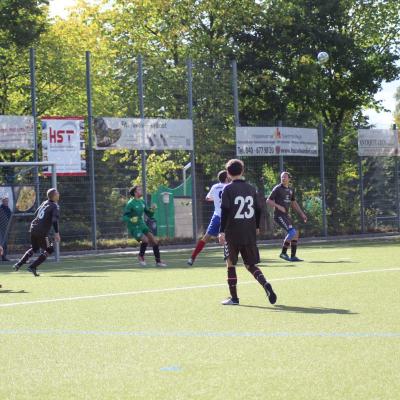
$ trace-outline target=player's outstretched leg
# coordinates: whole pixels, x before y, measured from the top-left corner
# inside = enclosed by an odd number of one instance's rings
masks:
[[[161,260],[161,259],[158,241],[156,239],[150,232],[147,235],[148,238],[150,243],[152,246],[156,264],[157,267],[165,267],[168,265]]]
[[[221,302],[221,304],[226,305],[239,305],[239,299],[237,296],[237,282],[236,267],[228,264],[227,269],[227,281],[229,289],[230,295],[231,297]]]
[[[35,277],[40,276],[38,272],[37,271],[37,267],[41,264],[46,260],[48,255],[46,251],[45,251],[41,253],[36,260],[35,260],[28,266],[27,271],[32,273]]]
[[[38,258],[31,263],[27,269],[30,272],[36,277],[40,276],[38,272],[37,271],[37,267],[43,263],[47,258],[50,255],[54,252],[54,248],[52,244],[50,244],[39,256]]]
[[[34,252],[32,248],[31,248],[29,249],[28,249],[21,259],[16,263],[15,263],[13,267],[14,271],[18,271],[22,265],[26,263],[29,259],[29,258],[33,256]]]
[[[245,265],[247,269],[261,285],[264,289],[271,304],[275,304],[277,299],[275,292],[274,292],[270,283],[268,283],[260,269],[255,265]]]
[[[138,255],[138,259],[140,266],[146,266],[146,262],[144,258],[144,257],[148,244],[146,241],[141,241],[140,246],[139,254]]]
[[[290,241],[287,240],[285,236],[285,238],[282,247],[281,252],[279,257],[287,261],[290,261],[290,257],[288,256],[287,251],[290,245]]]
[[[192,266],[198,254],[202,251],[206,244],[206,241],[202,237],[197,243],[195,248],[192,253],[191,258],[188,259],[187,264],[190,266]]]
[[[290,261],[295,261],[293,262],[299,261],[303,261],[303,260],[296,256],[297,246],[298,240],[298,236],[297,238],[292,240],[291,247]]]

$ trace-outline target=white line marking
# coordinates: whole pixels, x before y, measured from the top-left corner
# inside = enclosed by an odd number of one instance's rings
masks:
[[[90,295],[71,297],[48,299],[9,303],[0,304],[0,307],[9,307],[22,305],[39,304],[60,302],[104,298],[108,298],[122,296],[129,296],[145,294],[173,292],[197,289],[204,289],[221,287],[225,287],[227,283],[221,283],[217,284],[199,285],[157,289],[153,289],[137,291]],[[271,279],[270,282],[275,282],[310,279],[329,277],[354,275],[358,274],[400,271],[400,268],[388,268],[386,269],[365,270],[322,274],[290,277]],[[250,281],[238,283],[241,285],[253,284],[258,283],[254,280]]]
[[[122,336],[155,338],[162,337],[214,337],[218,338],[235,337],[295,337],[308,337],[313,338],[317,337],[340,338],[400,338],[400,332],[278,332],[210,332],[206,331],[202,332],[190,331],[108,331],[53,329],[0,329],[0,335],[73,335],[96,336]]]

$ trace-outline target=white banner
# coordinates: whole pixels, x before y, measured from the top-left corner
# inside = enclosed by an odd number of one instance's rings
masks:
[[[84,131],[84,117],[42,117],[42,147],[43,161],[56,162],[57,175],[66,175],[75,176],[86,175],[86,161]],[[49,171],[50,167],[45,170]]]
[[[30,116],[12,116],[0,115],[0,149],[19,149],[34,150],[34,119]]]
[[[94,129],[96,140],[96,149],[110,149],[114,148],[123,149],[154,150],[193,150],[193,126],[191,120],[159,119],[122,118],[98,117],[94,119]]]
[[[358,156],[394,156],[398,155],[399,151],[399,141],[398,132],[394,130],[386,129],[358,129]]]
[[[236,152],[237,156],[299,156],[318,157],[318,134],[317,129],[296,128],[286,127],[236,127]]]

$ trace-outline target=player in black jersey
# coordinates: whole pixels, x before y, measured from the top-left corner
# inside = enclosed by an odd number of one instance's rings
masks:
[[[219,238],[220,244],[225,245],[227,260],[227,264],[228,284],[231,297],[222,302],[223,305],[239,305],[239,300],[237,293],[237,282],[236,267],[239,252],[247,269],[263,287],[271,304],[275,304],[277,297],[273,290],[271,285],[266,280],[260,269],[255,265],[260,262],[258,249],[256,241],[256,236],[259,231],[261,209],[257,199],[256,189],[252,186],[243,180],[244,165],[241,160],[233,159],[226,164],[226,169],[232,182],[225,187],[222,194],[221,211],[221,222]]]
[[[273,188],[273,189],[267,200],[268,205],[275,208],[274,213],[274,221],[285,230],[287,234],[284,240],[280,257],[281,258],[287,261],[303,261],[296,256],[299,233],[293,226],[292,221],[289,215],[290,206],[297,212],[305,223],[307,222],[307,217],[300,207],[295,198],[294,190],[289,185],[290,176],[288,172],[281,172],[281,183]],[[287,254],[287,250],[290,245],[291,247],[291,258]]]
[[[56,188],[52,188],[47,191],[47,196],[48,200],[44,201],[35,212],[35,217],[31,223],[30,228],[31,246],[24,255],[14,266],[14,270],[18,271],[22,265],[26,263],[33,254],[41,250],[41,252],[37,259],[32,262],[27,269],[30,272],[35,276],[40,276],[37,272],[37,267],[45,261],[49,255],[54,252],[54,247],[48,237],[49,230],[53,227],[55,233],[54,237],[56,242],[60,242],[59,225],[59,207],[57,203],[59,199],[59,193]]]

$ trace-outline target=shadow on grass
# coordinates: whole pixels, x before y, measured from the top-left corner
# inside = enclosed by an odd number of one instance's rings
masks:
[[[8,289],[0,289],[0,294],[26,294],[30,293],[24,290],[16,291]]]
[[[260,266],[262,268],[293,268],[300,267],[299,263],[293,263],[287,264],[281,263],[274,265],[270,261],[261,262],[261,263],[257,265]]]
[[[49,275],[46,277],[59,278],[105,278],[109,276],[101,275],[103,276],[95,275]]]
[[[356,315],[359,314],[346,309],[340,309],[320,307],[301,307],[280,305],[270,306],[263,306],[243,305],[239,305],[242,307],[255,308],[264,309],[276,312],[287,312],[309,314],[329,314],[352,315]]]

